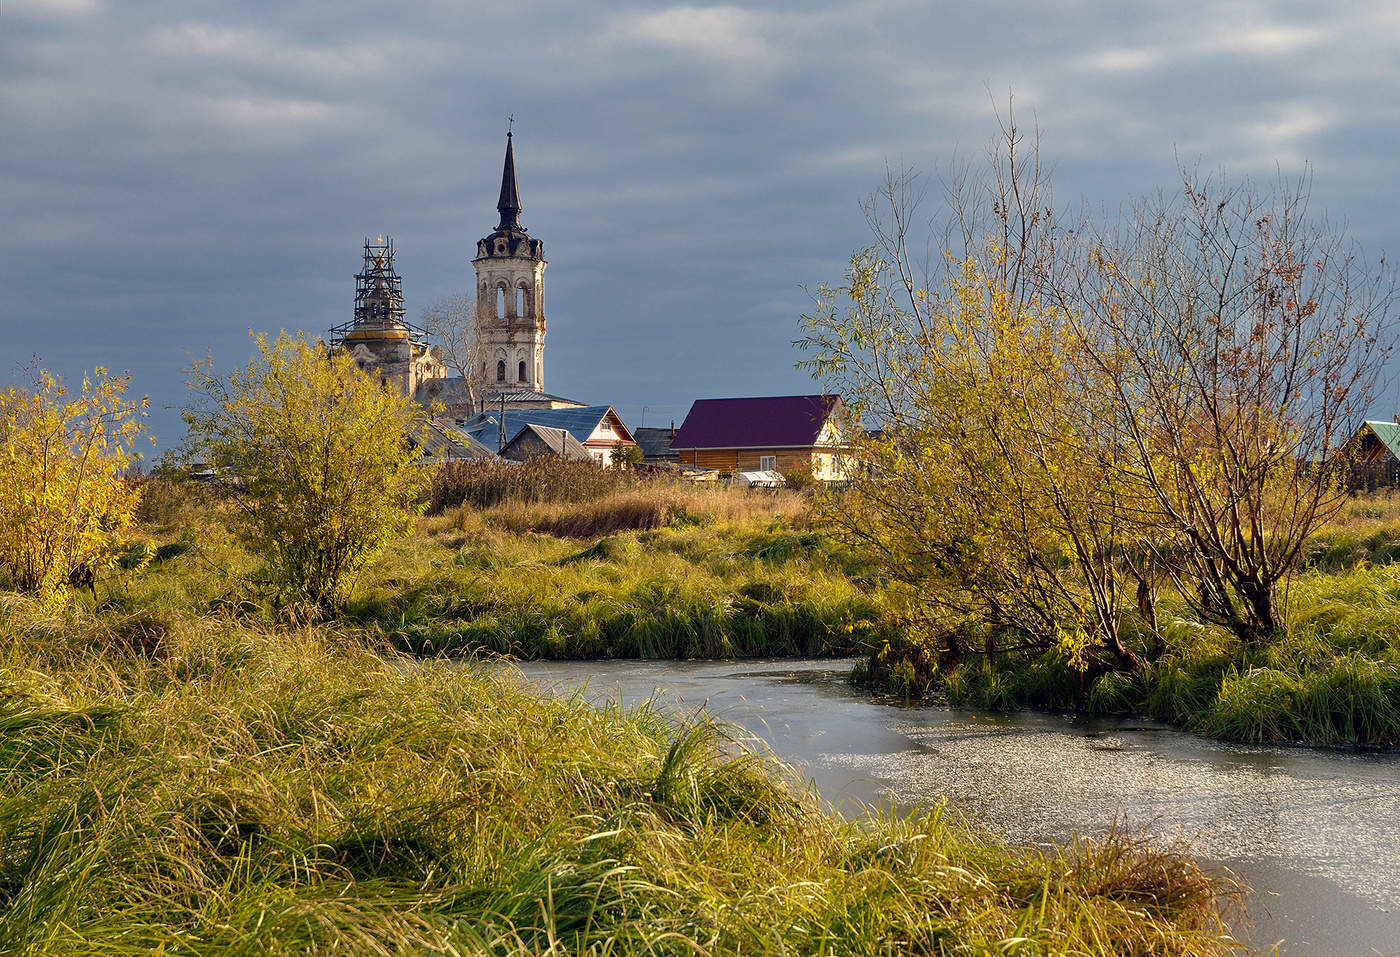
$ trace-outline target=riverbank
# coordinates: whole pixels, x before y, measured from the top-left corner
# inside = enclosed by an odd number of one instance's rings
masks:
[[[945,700],[954,705],[1001,712],[1022,709],[1144,715],[1225,740],[1387,748],[1400,744],[1400,562],[1400,498],[1381,494],[1356,499],[1339,520],[1308,540],[1307,568],[1286,592],[1289,630],[1258,649],[1245,646],[1223,629],[1195,621],[1179,596],[1164,594],[1159,600],[1160,648],[1139,635],[1126,636],[1145,663],[1138,672],[1085,675],[1056,653],[971,656],[954,667],[943,666],[897,625],[879,576],[815,522],[802,495],[689,487],[594,471],[578,481],[539,465],[494,473],[467,471],[452,491],[476,508],[444,503],[439,513],[421,518],[413,538],[396,543],[367,575],[337,626],[360,633],[366,645],[386,644],[417,655],[502,655],[520,659],[684,658],[866,656],[856,679],[865,688],[903,700]],[[145,509],[155,561],[128,580],[103,588],[103,607],[151,615],[225,613],[266,628],[288,616],[258,598],[256,561],[232,545],[219,520],[222,504],[193,489],[155,484]]]
[[[1010,847],[943,812],[851,822],[830,816],[771,759],[740,748],[712,723],[676,726],[654,711],[593,710],[578,698],[551,701],[527,692],[509,677],[475,668],[400,659],[389,648],[366,649],[360,633],[328,628],[266,629],[222,615],[105,611],[34,621],[25,602],[9,598],[0,609],[0,834],[0,950],[17,954],[457,953],[961,953],[1206,954],[1230,952],[1221,918],[1237,893],[1177,850],[1162,851],[1120,836],[1040,851]]]
[[[862,686],[906,700],[944,700],[953,705],[1003,712],[1024,708],[1120,715],[1145,714],[1179,727],[1228,741],[1392,749],[1400,746],[1400,501],[1388,493],[1357,498],[1337,521],[1308,539],[1305,567],[1282,595],[1288,627],[1259,647],[1248,647],[1225,629],[1196,620],[1178,595],[1166,594],[1158,607],[1162,644],[1155,653],[1140,635],[1127,636],[1145,663],[1136,673],[1110,672],[1087,676],[1070,667],[1058,652],[973,657],[950,668],[941,666],[919,642],[899,638],[870,652],[852,679]]]
[[[1021,711],[1006,715],[943,707],[890,707],[847,683],[850,661],[788,659],[745,662],[524,662],[509,667],[559,696],[580,694],[599,707],[651,701],[680,715],[699,709],[740,725],[792,764],[830,800],[849,806],[872,801],[902,811],[945,800],[1013,843],[1063,842],[1076,833],[1099,835],[1113,826],[1160,841],[1188,840],[1193,854],[1208,867],[1228,867],[1255,891],[1255,902],[1236,934],[1251,948],[1282,957],[1400,955],[1400,888],[1393,879],[1393,848],[1400,843],[1400,763],[1386,756],[1313,748],[1228,745],[1144,719]]]

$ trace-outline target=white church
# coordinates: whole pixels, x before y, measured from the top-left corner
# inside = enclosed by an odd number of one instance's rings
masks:
[[[523,228],[512,133],[508,131],[496,229],[478,242],[473,263],[476,274],[475,348],[472,353],[474,390],[461,377],[450,377],[439,347],[430,344],[426,331],[405,319],[400,277],[395,272],[392,240],[365,241],[363,270],[358,274],[354,320],[331,330],[331,347],[349,349],[361,369],[427,405],[438,405],[446,411],[433,424],[449,457],[457,457],[454,448],[477,454],[503,454],[514,447],[554,450],[561,455],[590,458],[607,466],[617,446],[635,444],[629,430],[610,406],[590,405],[544,392],[544,351],[546,332],[543,243]]]

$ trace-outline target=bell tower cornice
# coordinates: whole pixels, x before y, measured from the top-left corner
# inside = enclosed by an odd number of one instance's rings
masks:
[[[529,236],[527,229],[520,224],[521,204],[513,148],[513,131],[508,131],[506,148],[499,199],[497,208],[500,218],[495,230],[479,242],[477,259],[520,258],[538,262],[543,261],[543,243]]]

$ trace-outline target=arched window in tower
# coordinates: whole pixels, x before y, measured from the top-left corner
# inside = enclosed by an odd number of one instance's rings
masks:
[[[518,363],[518,377],[519,381],[524,382],[526,379],[526,364],[523,360]]]
[[[504,360],[498,360],[496,372],[496,380],[499,382],[504,382],[506,377],[506,368]]]
[[[497,295],[496,314],[497,318],[504,318],[506,314],[506,290],[503,284],[497,287]]]
[[[521,316],[525,316],[529,315],[527,308],[527,297],[525,285],[521,284],[516,288],[516,315]]]

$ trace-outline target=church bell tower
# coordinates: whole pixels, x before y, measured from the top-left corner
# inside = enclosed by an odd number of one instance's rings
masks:
[[[521,209],[513,153],[513,132],[508,133],[498,210],[501,218],[494,231],[478,242],[476,258],[472,261],[477,273],[477,329],[481,347],[483,387],[489,392],[544,391],[543,353],[546,328],[543,273],[546,267],[542,242],[529,236],[519,219]]]

